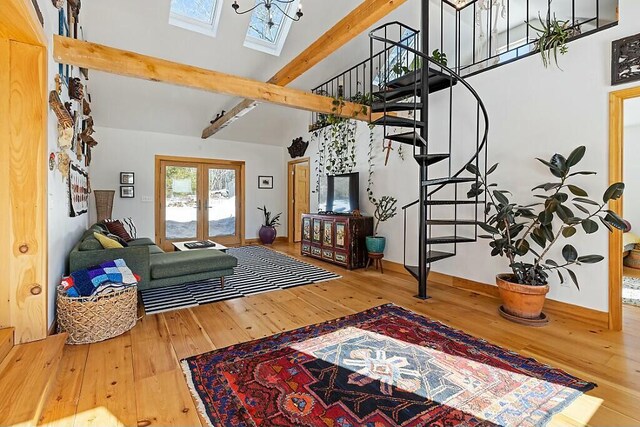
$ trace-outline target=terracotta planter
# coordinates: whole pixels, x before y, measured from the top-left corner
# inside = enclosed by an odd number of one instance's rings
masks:
[[[496,276],[496,283],[499,289],[500,295],[503,301],[503,309],[509,314],[525,319],[540,319],[546,296],[549,290],[549,286],[532,286],[515,283],[508,281],[514,276],[510,274],[501,274]]]

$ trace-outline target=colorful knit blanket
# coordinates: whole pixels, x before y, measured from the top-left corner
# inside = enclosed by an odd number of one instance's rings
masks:
[[[98,291],[102,292],[108,289],[112,291],[114,287],[103,285],[110,284],[115,284],[127,286],[132,286],[137,284],[140,278],[132,272],[123,259],[117,259],[112,261],[108,261],[102,264],[73,272],[69,277],[63,279],[61,283],[63,289],[68,297],[79,297],[96,295]]]

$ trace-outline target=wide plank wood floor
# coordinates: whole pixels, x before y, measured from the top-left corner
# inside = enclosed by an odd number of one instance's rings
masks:
[[[499,317],[496,311],[499,304],[494,298],[435,284],[430,287],[431,300],[421,301],[412,297],[416,292],[415,281],[407,275],[385,271],[384,276],[372,270],[347,271],[338,267],[305,258],[307,262],[315,263],[344,276],[337,280],[146,317],[129,333],[106,342],[83,346],[66,346],[60,371],[39,425],[64,426],[114,426],[118,425],[163,426],[206,425],[197,412],[179,364],[180,359],[230,345],[346,315],[391,302],[507,348],[565,370],[584,379],[596,382],[598,387],[554,418],[552,425],[640,426],[640,308],[625,307],[624,332],[612,332],[593,325],[554,314],[548,327],[537,329],[516,325]],[[297,256],[298,245],[277,244],[274,249]]]

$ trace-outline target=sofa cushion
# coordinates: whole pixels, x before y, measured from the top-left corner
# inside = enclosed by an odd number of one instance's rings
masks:
[[[237,259],[231,256],[217,250],[193,250],[195,251],[172,252],[168,253],[156,254],[150,256],[150,269],[152,279],[160,279],[213,271],[229,269],[233,268],[237,266]]]
[[[149,253],[151,254],[155,254],[164,253],[164,252],[161,248],[156,245],[149,245]]]
[[[123,248],[123,244],[122,246],[118,241],[108,237],[100,233],[96,232],[95,231],[94,236],[94,237],[100,242],[104,249],[118,249]]]
[[[84,239],[80,244],[77,250],[84,251],[100,250],[104,248],[103,247],[101,243],[92,235],[91,236]]]
[[[119,220],[112,221],[106,222],[105,221],[105,225],[108,229],[110,233],[118,236],[126,242],[133,240],[127,231],[124,226]]]
[[[155,242],[148,238],[139,238],[131,240],[128,243],[129,246],[148,246],[155,245]]]

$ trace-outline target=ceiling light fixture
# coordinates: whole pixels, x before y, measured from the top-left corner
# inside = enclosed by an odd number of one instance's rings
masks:
[[[302,4],[299,4],[295,16],[291,16],[287,13],[288,5],[295,2],[297,0],[263,0],[250,9],[243,11],[239,11],[240,7],[237,0],[231,5],[236,13],[237,14],[246,14],[262,6],[267,10],[268,16],[267,24],[270,30],[275,25],[273,18],[272,7],[275,7],[281,11],[285,16],[293,21],[298,21],[303,17]],[[279,5],[281,4],[285,5],[284,8]]]

